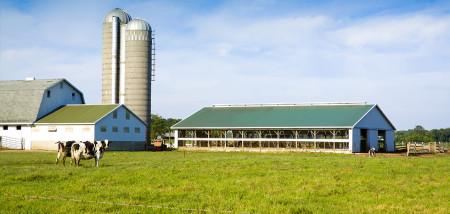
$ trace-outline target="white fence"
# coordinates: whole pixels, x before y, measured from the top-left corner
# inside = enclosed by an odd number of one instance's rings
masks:
[[[24,150],[24,139],[22,138],[18,138],[6,136],[0,136],[0,150],[5,149],[9,149]]]

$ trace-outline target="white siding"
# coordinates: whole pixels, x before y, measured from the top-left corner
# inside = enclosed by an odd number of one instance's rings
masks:
[[[95,140],[101,140],[108,139],[109,141],[134,142],[141,142],[145,141],[145,125],[131,113],[129,121],[126,118],[126,107],[120,106],[117,110],[117,119],[113,119],[113,111],[96,123],[95,128]],[[124,130],[125,126],[129,128],[129,132],[125,134]],[[101,127],[106,126],[106,132],[101,132]],[[118,132],[112,132],[113,127],[118,127]],[[140,133],[135,133],[135,128],[139,128]]]
[[[85,141],[89,140],[90,141],[94,140],[94,125],[74,125],[70,124],[68,125],[36,125],[36,127],[39,131],[37,133],[36,129],[32,133],[33,141],[68,141],[72,140],[79,141]],[[49,127],[51,128],[56,127],[56,132],[49,131]],[[86,130],[88,127],[89,131]]]
[[[23,124],[15,124],[13,125],[1,125],[0,128],[0,136],[4,136],[16,138],[23,138],[25,146],[24,144],[25,149],[31,149],[31,127]],[[3,130],[3,126],[8,126],[8,130]],[[17,126],[21,126],[21,130],[17,130]]]
[[[73,140],[78,141],[90,141],[94,140],[94,125],[75,125],[69,124],[67,125],[36,125],[32,130],[32,138],[31,149],[56,150],[57,150],[57,146],[55,143],[58,141],[69,141]],[[84,131],[87,127],[90,131]],[[67,131],[71,129],[73,131]]]
[[[39,119],[62,105],[73,104],[83,104],[84,102],[82,95],[79,91],[76,90],[65,81],[62,81],[49,88],[44,91],[40,108],[37,117]],[[48,96],[48,92],[50,92],[50,96]],[[60,87],[62,82],[62,88]],[[71,95],[74,94],[74,96]]]

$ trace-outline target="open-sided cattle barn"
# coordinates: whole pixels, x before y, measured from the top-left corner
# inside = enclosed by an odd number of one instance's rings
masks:
[[[377,104],[355,103],[308,103],[306,104],[262,104],[240,105],[215,105],[211,107],[205,107],[172,127],[175,131],[175,147],[195,147],[205,149],[216,149],[224,148],[247,151],[274,150],[289,150],[335,152],[344,153],[367,152],[370,148],[374,148],[378,151],[384,151],[389,152],[394,151],[394,134],[395,128]]]

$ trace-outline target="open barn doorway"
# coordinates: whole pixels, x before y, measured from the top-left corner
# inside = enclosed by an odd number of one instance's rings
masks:
[[[365,153],[369,151],[368,141],[367,137],[368,131],[367,129],[361,129],[361,139],[360,152]]]
[[[384,130],[379,130],[378,133],[378,152],[386,152],[386,143],[384,142],[386,142],[385,138],[386,140],[386,131]]]

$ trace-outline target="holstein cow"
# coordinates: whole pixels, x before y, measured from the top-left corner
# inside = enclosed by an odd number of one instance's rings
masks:
[[[71,157],[71,147],[74,142],[75,144],[75,141],[59,141],[55,143],[58,144],[58,154],[56,160],[56,166],[62,154],[62,159],[64,167],[65,165],[65,161],[66,157]]]
[[[91,142],[87,141],[83,142],[79,142],[72,144],[71,151],[71,166],[74,159],[75,159],[75,162],[76,166],[79,166],[80,159],[90,159],[95,158],[95,166],[99,167],[98,166],[99,159],[103,157],[104,150],[108,148],[109,141],[106,138],[105,141],[95,141],[91,143]]]

